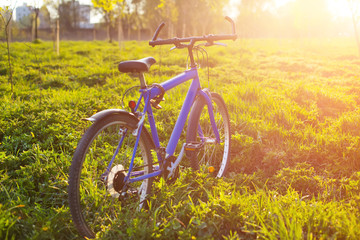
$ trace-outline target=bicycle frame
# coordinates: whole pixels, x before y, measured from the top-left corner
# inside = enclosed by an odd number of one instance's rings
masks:
[[[133,172],[133,164],[140,137],[142,128],[144,124],[145,117],[147,114],[152,137],[156,149],[160,149],[160,143],[151,105],[149,100],[161,94],[161,89],[158,87],[140,89],[141,94],[134,110],[137,111],[142,100],[144,100],[145,104],[143,111],[139,114],[141,118],[138,123],[137,129],[134,130],[133,134],[137,136],[132,157],[127,175],[124,181],[133,182],[144,180],[144,179],[158,176],[163,172],[161,167],[165,162],[168,157],[173,156],[181,134],[192,106],[197,96],[201,96],[205,98],[211,123],[216,139],[216,143],[220,143],[220,136],[214,119],[212,102],[209,92],[201,89],[200,81],[199,80],[197,67],[192,67],[192,68],[160,84],[165,91],[165,92],[183,83],[192,79],[193,80],[190,86],[180,112],[166,148],[166,156],[164,160],[157,151],[157,156],[159,160],[160,168],[155,169],[155,171],[148,174],[144,174],[144,171],[137,171]],[[179,155],[176,160],[174,165],[171,170],[174,170],[183,157],[185,143],[183,145]],[[122,143],[124,135],[121,139],[117,150],[114,154],[113,159],[114,159]],[[200,125],[198,130],[200,137],[203,137]],[[107,168],[111,169],[112,160]],[[202,139],[203,143],[206,140]]]

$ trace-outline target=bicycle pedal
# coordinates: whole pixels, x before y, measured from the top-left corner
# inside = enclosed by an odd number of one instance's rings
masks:
[[[196,152],[203,147],[204,143],[202,142],[188,142],[190,143],[186,143],[184,148],[186,152]]]

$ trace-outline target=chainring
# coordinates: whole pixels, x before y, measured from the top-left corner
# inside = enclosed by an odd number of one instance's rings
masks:
[[[177,166],[173,174],[173,176],[169,177],[170,171],[169,172],[168,167],[171,167],[171,163],[175,163],[175,162],[177,158],[174,156],[170,156],[170,157],[166,159],[166,161],[164,165],[163,177],[166,179],[167,183],[174,183],[179,176],[179,166]]]

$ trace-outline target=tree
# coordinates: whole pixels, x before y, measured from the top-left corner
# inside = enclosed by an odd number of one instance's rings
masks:
[[[146,1],[144,12],[147,20],[152,32],[156,29],[160,22],[165,21],[167,24],[167,32],[163,30],[162,34],[166,33],[167,37],[172,37],[175,35],[179,36],[200,35],[218,32],[220,28],[219,26],[224,23],[223,16],[223,8],[228,2],[228,0],[199,0],[195,1],[187,0],[173,0],[169,1],[161,0],[155,0],[151,1]]]
[[[79,26],[79,22],[83,21],[82,20],[79,15],[79,3],[78,1],[70,0],[42,0],[44,1],[44,5],[48,7],[47,11],[50,11],[51,18],[54,19],[58,19],[59,21],[60,28],[64,30],[65,31],[73,31]]]
[[[37,40],[38,38],[38,21],[39,13],[40,9],[37,7],[35,7],[33,11],[34,11],[34,17],[35,31],[35,35],[34,40]]]
[[[12,20],[13,12],[14,9],[9,6],[7,6],[4,8],[0,7],[0,16],[2,21],[4,25],[5,34],[6,42],[7,56],[8,60],[9,72],[9,81],[11,85],[11,93],[13,93],[13,84],[12,65],[10,53],[10,44],[11,32],[10,25]]]
[[[20,19],[17,19],[17,21],[19,25],[20,28],[31,30],[32,24],[32,15],[30,14],[26,16],[24,16]]]
[[[39,22],[40,24],[39,26],[50,27],[51,23],[51,18],[50,13],[47,7],[45,6],[47,5],[43,5],[40,9],[39,17],[40,15],[41,17],[41,18]]]
[[[142,0],[132,0],[132,4],[134,5],[134,16],[136,24],[135,25],[137,29],[136,28],[138,35],[137,37],[140,42],[141,38],[141,30],[143,26],[142,25],[141,13],[140,15]]]
[[[72,11],[72,16],[73,28],[77,29],[76,28],[78,27],[78,5],[79,5],[77,1],[77,4],[75,0],[72,0],[72,5],[71,3]]]
[[[34,7],[32,8],[33,16],[34,32],[34,40],[37,40],[38,38],[38,28],[39,24],[37,23],[39,23],[38,19],[39,21],[40,5],[40,1],[38,0],[33,0],[33,5]]]
[[[168,33],[168,37],[171,37],[175,34],[173,34],[175,26],[177,25],[178,15],[179,15],[178,10],[176,6],[176,1],[174,0],[166,1],[168,0],[160,0],[160,4],[157,7],[159,11],[160,15],[163,20],[164,21],[168,23],[168,28],[167,26]]]
[[[178,0],[177,3],[177,5],[179,13],[180,16],[186,16],[186,14],[190,12],[192,7],[192,1],[190,0]],[[191,22],[188,21],[188,18],[184,17],[180,17],[178,21],[177,26],[178,24],[178,35],[182,37],[185,37],[189,26],[191,26]]]
[[[163,19],[162,18],[159,13],[157,6],[160,4],[160,0],[154,0],[152,1],[147,1],[145,2],[144,11],[144,15],[147,22],[146,23],[149,28],[150,28],[150,31],[152,34]]]
[[[125,9],[127,5],[126,1],[121,1],[123,2],[117,2],[117,12],[116,10],[118,17],[117,15],[118,31],[118,39],[119,47],[121,50],[121,40],[125,39],[124,38],[123,26],[125,15]]]
[[[73,28],[72,15],[73,14],[72,9],[72,5],[71,1],[67,1],[61,0],[60,4],[58,6],[58,12],[60,28],[66,30],[70,30],[70,32]]]
[[[60,4],[59,0],[43,0],[44,6],[45,8],[46,6],[49,16],[49,21],[51,21],[53,19],[58,19],[60,15],[59,12]]]
[[[358,0],[348,0],[348,2],[350,9],[351,12],[353,25],[354,29],[354,33],[358,49],[359,57],[360,55],[360,41],[359,37],[358,26],[360,18],[360,14],[359,10],[360,6],[358,5],[360,4]]]
[[[111,29],[111,25],[114,19],[114,8],[117,2],[118,3],[124,1],[122,0],[92,0],[92,2],[95,8],[97,8],[101,11],[104,16],[104,19],[106,24],[107,32],[107,36],[109,40],[109,42],[112,42],[112,36]]]
[[[219,32],[224,25],[225,21],[224,20],[224,15],[223,10],[225,6],[228,2],[228,0],[221,0],[223,1],[215,0],[201,0],[194,3],[196,3],[194,7],[191,11],[191,23],[188,23],[195,29],[195,35],[203,35],[208,34],[215,33]]]
[[[50,10],[55,16],[56,17],[53,16],[54,20],[55,18],[53,32],[54,50],[56,50],[57,55],[59,55],[60,51],[60,19],[59,21],[60,15],[60,5],[59,0],[55,0],[57,1],[55,3],[54,0],[44,0],[44,6],[45,6],[49,7],[50,11],[49,12],[49,18],[51,22],[51,17]]]

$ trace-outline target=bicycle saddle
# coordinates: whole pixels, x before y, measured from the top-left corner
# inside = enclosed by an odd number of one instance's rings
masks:
[[[152,57],[148,57],[138,60],[132,60],[120,62],[118,66],[118,70],[123,73],[132,72],[138,73],[145,72],[149,71],[150,67],[157,61]]]

